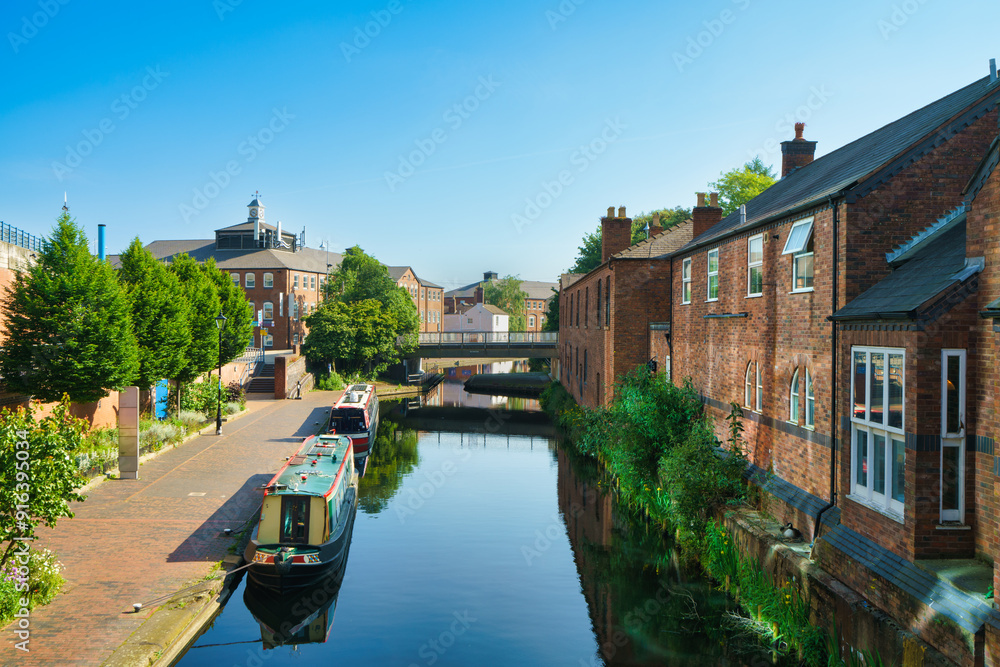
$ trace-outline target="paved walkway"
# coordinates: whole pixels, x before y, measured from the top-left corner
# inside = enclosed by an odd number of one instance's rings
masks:
[[[108,480],[91,489],[86,502],[74,505],[75,519],[61,519],[55,529],[39,529],[39,545],[53,549],[65,567],[66,587],[52,604],[31,612],[29,654],[16,649],[12,626],[3,631],[0,640],[0,665],[101,665],[155,610],[131,613],[132,603],[149,601],[202,579],[224,557],[234,538],[223,536],[223,528],[237,528],[258,508],[262,495],[258,488],[276,472],[305,437],[317,431],[331,396],[325,392],[309,392],[300,400],[255,402],[250,412],[223,426],[223,435],[202,435],[141,465],[139,480]]]

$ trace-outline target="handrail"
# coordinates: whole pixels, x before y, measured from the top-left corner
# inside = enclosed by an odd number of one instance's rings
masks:
[[[0,221],[0,242],[3,242],[35,251],[41,251],[43,248],[43,239],[12,226],[4,222]]]
[[[249,379],[255,375],[258,367],[262,365],[264,361],[264,352],[263,348],[256,348],[249,345],[245,350],[243,355],[236,359],[237,362],[246,362],[247,365],[240,379],[240,387],[245,386]]]
[[[529,346],[538,344],[551,345],[558,343],[558,332],[425,332],[416,335],[416,342],[420,345],[453,346],[480,345]],[[400,336],[396,344],[403,345],[404,337]],[[408,339],[413,340],[412,336]]]

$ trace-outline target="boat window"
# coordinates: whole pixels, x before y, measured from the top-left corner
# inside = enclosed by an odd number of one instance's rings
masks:
[[[282,496],[282,506],[280,543],[308,544],[309,504],[309,498],[300,496]]]

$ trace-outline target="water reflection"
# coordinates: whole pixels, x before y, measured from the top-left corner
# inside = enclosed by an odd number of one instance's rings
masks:
[[[418,442],[417,431],[403,427],[387,418],[383,418],[379,423],[375,445],[366,463],[365,475],[359,480],[359,510],[368,514],[378,514],[397,493],[404,477],[410,474],[419,465]],[[395,402],[383,401],[381,408],[386,417],[395,406]]]
[[[446,379],[429,390],[418,399],[411,399],[411,407],[419,400],[420,407],[460,407],[528,411],[541,411],[540,405],[537,399],[466,392],[463,380]]]

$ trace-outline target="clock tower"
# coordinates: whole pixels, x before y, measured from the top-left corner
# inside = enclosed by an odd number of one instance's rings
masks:
[[[259,200],[259,192],[257,192],[248,207],[249,213],[248,222],[253,223],[264,222],[264,205]]]

